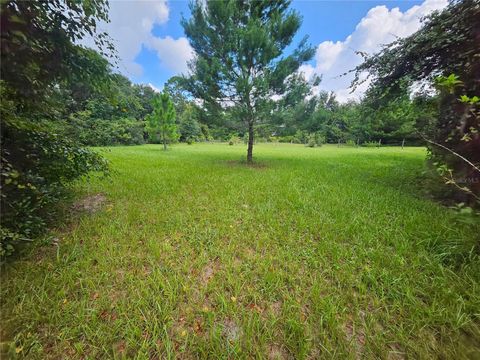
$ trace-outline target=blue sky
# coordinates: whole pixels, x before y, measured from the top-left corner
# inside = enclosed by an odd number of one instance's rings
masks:
[[[155,50],[150,50],[144,47],[135,60],[145,69],[143,75],[135,80],[139,82],[150,83],[159,88],[171,77],[175,75],[175,71],[173,71],[166,66],[159,63]],[[168,3],[170,11],[168,23],[162,24],[153,25],[152,34],[157,37],[164,37],[169,36],[173,38],[179,38],[185,35],[182,27],[180,23],[182,16],[188,17],[190,16],[189,3],[188,1],[170,1]]]
[[[423,2],[415,0],[393,1],[375,1],[293,1],[292,8],[296,9],[303,17],[303,21],[302,26],[299,32],[300,36],[308,35],[313,44],[318,44],[324,41],[329,40],[333,41],[344,40],[348,35],[352,33],[359,22],[368,12],[372,8],[383,5],[390,9],[398,7],[402,12],[407,10],[415,5],[419,5]]]
[[[358,1],[293,1],[292,7],[302,15],[303,23],[294,41],[294,46],[303,36],[308,35],[310,42],[317,50],[315,58],[308,64],[302,66],[301,70],[307,78],[315,74],[323,75],[323,80],[319,89],[337,92],[337,96],[342,101],[361,96],[363,89],[352,95],[347,91],[350,79],[339,79],[338,75],[352,68],[361,61],[353,51],[358,50],[370,52],[378,51],[381,45],[392,41],[398,36],[408,36],[420,27],[420,18],[436,9],[440,9],[446,5],[446,0]],[[142,1],[129,0],[125,1],[111,0],[111,23],[107,25],[107,30],[116,42],[122,59],[120,70],[134,82],[150,84],[154,88],[161,89],[163,85],[170,77],[187,71],[186,63],[194,55],[183,32],[180,22],[182,15],[188,18],[190,13],[187,1],[146,0]]]

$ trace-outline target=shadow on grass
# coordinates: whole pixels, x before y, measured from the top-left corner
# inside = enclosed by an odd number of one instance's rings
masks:
[[[241,167],[245,168],[249,168],[259,170],[265,170],[269,168],[269,165],[265,162],[255,161],[251,163],[249,163],[245,160],[227,160],[221,162],[223,163],[230,167],[234,167],[241,168]]]

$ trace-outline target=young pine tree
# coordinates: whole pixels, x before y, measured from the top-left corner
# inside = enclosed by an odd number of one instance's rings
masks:
[[[217,1],[212,0],[202,1],[196,0],[191,7],[192,16],[188,20],[183,19],[182,23],[187,37],[196,55],[191,64],[191,76],[183,79],[185,87],[195,98],[202,99],[207,108],[222,110],[233,106],[237,115],[243,120],[248,137],[247,161],[252,162],[255,126],[261,121],[268,119],[272,96],[284,94],[285,90],[285,81],[290,75],[295,73],[303,62],[308,61],[314,54],[314,49],[309,46],[305,38],[300,42],[299,46],[288,55],[283,54],[291,43],[301,24],[301,16],[289,8],[290,0],[266,1],[235,0]]]
[[[146,119],[146,130],[149,135],[150,140],[154,142],[161,142],[164,146],[164,150],[167,150],[167,144],[173,142],[178,139],[177,129],[175,121],[176,115],[175,109],[173,103],[169,97],[168,93],[164,92],[154,97],[152,105],[153,105],[153,111]]]

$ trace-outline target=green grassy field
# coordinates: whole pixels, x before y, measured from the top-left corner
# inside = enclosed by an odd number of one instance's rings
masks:
[[[420,148],[308,148],[298,145],[261,144],[255,147],[257,165],[249,168],[240,162],[246,151],[244,145],[200,144],[178,145],[166,152],[156,145],[110,148],[106,153],[115,171],[110,178],[77,185],[79,198],[106,200],[98,210],[75,215],[69,223],[54,231],[55,244],[39,247],[2,270],[2,346],[13,356],[36,358],[209,358],[314,358],[377,358],[394,359],[433,358],[456,359],[480,357],[480,261],[471,249],[478,241],[480,226],[464,225],[453,212],[428,199],[420,186],[425,150]]]

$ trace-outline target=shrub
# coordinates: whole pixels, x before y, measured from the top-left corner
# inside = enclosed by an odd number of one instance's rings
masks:
[[[353,140],[347,140],[345,145],[351,147],[355,147],[356,145],[355,141]]]
[[[293,138],[294,143],[305,144],[308,142],[308,133],[305,131],[298,130],[295,134]]]
[[[8,106],[8,101],[2,101],[2,119],[1,200],[0,255],[3,258],[12,254],[21,243],[32,240],[36,236],[45,231],[47,225],[55,216],[57,212],[57,202],[68,195],[68,186],[75,180],[93,171],[108,172],[108,164],[100,155],[93,151],[83,148],[72,140],[63,136],[50,132],[48,127],[15,117],[4,107]]]
[[[312,148],[316,146],[316,141],[315,136],[314,134],[310,134],[308,137],[306,146],[311,147],[312,147]]]
[[[210,134],[210,130],[207,124],[200,124],[201,135],[201,139],[205,141],[213,141],[214,139],[212,135]]]
[[[293,140],[295,140],[294,136],[280,136],[282,137],[277,137],[278,142],[283,143],[291,143],[296,142]]]
[[[322,146],[325,142],[326,144],[326,140],[325,136],[320,133],[316,133],[315,136],[316,145],[318,146]]]
[[[83,108],[84,94],[106,92],[110,84],[110,65],[108,60],[95,51],[79,45],[86,36],[104,50],[103,54],[114,53],[113,46],[106,33],[97,31],[97,24],[104,21],[108,22],[108,4],[105,0],[72,2],[68,1],[38,2],[6,1],[1,3],[2,35],[0,99],[1,142],[2,146],[0,179],[1,197],[0,257],[4,257],[11,254],[20,243],[32,239],[42,232],[55,214],[58,200],[66,196],[69,185],[75,180],[95,170],[107,172],[107,163],[100,155],[79,145],[77,139],[72,139],[55,130],[51,123],[59,123],[70,110]]]
[[[229,145],[233,145],[238,144],[242,141],[241,140],[236,134],[232,134],[230,137],[229,141]]]
[[[378,147],[380,146],[378,142],[372,141],[368,141],[363,143],[363,146],[368,147]]]

